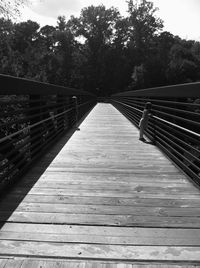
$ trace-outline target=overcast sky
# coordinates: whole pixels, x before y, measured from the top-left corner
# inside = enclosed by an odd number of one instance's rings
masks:
[[[30,5],[22,10],[22,20],[30,19],[38,22],[42,26],[47,25],[56,25],[56,20],[59,15],[65,15],[68,20],[71,15],[79,16],[81,9],[90,5],[95,5],[104,4],[108,8],[113,6],[118,8],[122,15],[126,15],[127,5],[126,0],[32,0]],[[178,35],[183,38],[187,39],[191,39],[200,40],[200,0],[151,0],[156,4],[154,5],[160,9],[157,14],[160,18],[164,20],[165,30],[170,31],[173,35]]]

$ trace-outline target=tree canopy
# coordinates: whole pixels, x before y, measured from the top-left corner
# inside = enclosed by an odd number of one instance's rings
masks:
[[[72,16],[67,22],[65,16],[59,16],[55,27],[47,25],[42,27],[36,22],[29,20],[25,22],[15,23],[5,16],[0,18],[0,72],[20,77],[24,77],[65,86],[69,86],[88,90],[98,95],[105,96],[120,91],[196,81],[200,81],[200,43],[193,40],[184,40],[177,36],[163,30],[163,21],[156,16],[156,9],[151,1],[140,1],[127,0],[128,13],[126,17],[121,16],[119,10],[113,7],[108,9],[102,5],[96,6],[92,5],[83,9],[79,17]],[[0,9],[6,14],[9,1],[0,1]],[[20,3],[25,3],[24,0],[15,1],[16,9]]]

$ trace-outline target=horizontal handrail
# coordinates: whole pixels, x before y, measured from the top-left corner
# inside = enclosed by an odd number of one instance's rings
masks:
[[[76,130],[77,123],[85,114],[89,112],[96,103],[96,97],[90,92],[43,83],[33,81],[4,75],[0,75],[0,81],[1,85],[0,94],[0,178],[0,191],[14,182],[21,177],[21,176],[45,150],[63,134],[73,128]]]
[[[55,85],[26,79],[22,78],[13,77],[8,75],[4,75],[0,74],[0,80],[1,84],[0,95],[10,95],[14,94],[21,95],[52,95],[54,94],[59,95],[57,94],[64,95],[82,95],[91,96],[95,97],[96,96],[91,93],[86,91],[74,89],[72,88]]]
[[[193,83],[146,89],[134,91],[129,91],[111,95],[111,103],[129,119],[133,123],[139,128],[139,123],[146,102],[152,102],[152,108],[148,126],[145,131],[146,136],[156,145],[166,153],[196,184],[200,185],[200,82]]]
[[[200,92],[200,82],[197,82],[193,83],[189,83],[176,85],[157,87],[153,88],[136,90],[132,91],[128,91],[115,94],[111,95],[114,96],[130,96],[149,97],[154,97],[152,96],[159,97],[177,97],[179,98],[184,97],[182,98],[189,97],[199,97],[200,95],[199,90]]]

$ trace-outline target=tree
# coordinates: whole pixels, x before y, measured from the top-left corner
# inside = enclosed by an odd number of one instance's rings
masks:
[[[116,8],[112,8],[106,9],[107,8],[103,5],[97,6],[96,7],[92,5],[86,8],[82,9],[81,14],[79,18],[76,18],[72,16],[70,21],[67,23],[70,25],[76,36],[82,36],[91,47],[97,45],[97,42],[99,46],[100,46],[104,44],[108,44],[111,42],[113,34],[113,30],[115,27],[115,25],[118,20],[120,16],[119,12]]]
[[[200,75],[199,64],[200,62],[197,56],[192,53],[192,46],[183,40],[180,40],[177,44],[173,45],[170,50],[170,61],[168,67],[167,73],[168,79],[172,85],[173,84],[184,83],[189,82],[196,81],[199,79]]]
[[[143,1],[138,4],[138,1],[129,0],[128,3],[128,8],[129,18],[128,16],[129,24],[129,38],[131,45],[140,51],[143,51],[148,47],[152,40],[155,36],[157,34],[163,29],[163,21],[159,18],[156,17],[155,13],[158,9],[154,7],[153,2],[147,1]]]
[[[145,70],[143,73],[143,83],[142,88],[161,86],[168,84],[167,78],[166,75],[166,71],[169,65],[170,59],[170,50],[171,48],[177,41],[176,37],[171,34],[172,33],[166,32],[162,32],[162,33],[154,37],[152,41],[151,46],[148,50],[148,54],[143,64],[145,68]],[[136,83],[137,87],[141,88],[140,86],[141,84]]]
[[[0,15],[4,17],[11,17],[13,18],[19,15],[20,13],[19,9],[20,9],[21,6],[23,6],[29,2],[29,0],[0,0]]]
[[[12,41],[13,31],[14,27],[12,21],[4,18],[0,18],[0,73],[11,74],[11,67],[12,61],[11,57],[12,51],[11,44],[12,46]]]
[[[39,24],[30,20],[26,22],[17,23],[13,25],[13,33],[10,39],[10,48],[11,48],[9,57],[11,62],[12,62],[10,68],[12,76],[13,75],[21,77],[33,78],[38,80],[37,77],[39,76],[40,70],[39,60],[41,56],[41,51],[40,47],[38,43],[38,38]]]
[[[14,26],[13,45],[16,50],[22,53],[28,48],[32,46],[36,41],[38,37],[38,31],[40,27],[40,25],[36,22],[29,20],[28,21],[19,23]]]
[[[161,32],[163,27],[163,23],[161,19],[156,16],[157,7],[155,9],[153,2],[148,1],[128,0],[128,11],[129,15],[127,19],[128,19],[128,40],[127,45],[129,53],[128,59],[130,68],[128,73],[133,80],[132,85],[135,89],[138,88],[144,87],[148,84],[147,80],[149,80],[148,73],[149,68],[153,63],[157,56],[156,53],[155,42],[156,38]]]
[[[116,20],[114,36],[112,46],[113,46],[117,49],[122,49],[127,46],[127,41],[128,43],[129,38],[128,34],[127,34],[129,30],[129,23],[127,18],[125,18],[121,17],[123,18],[118,18],[117,22]]]
[[[64,16],[59,16],[57,22],[56,31],[54,32],[54,36],[56,43],[54,47],[54,51],[55,59],[54,64],[55,62],[57,66],[57,70],[55,70],[56,76],[56,83],[65,86],[70,86],[71,82],[71,76],[73,65],[73,55],[76,44],[76,42],[74,36],[71,31],[70,27],[68,25]]]
[[[89,90],[93,90],[97,89],[104,90],[105,86],[105,75],[110,75],[105,73],[105,64],[107,51],[112,44],[114,39],[115,28],[116,24],[120,18],[119,10],[112,8],[106,9],[106,7],[102,5],[94,7],[93,5],[83,9],[79,18],[72,17],[68,24],[75,36],[79,38],[84,44],[84,48],[82,51],[87,59],[87,63],[85,65],[85,71],[87,74],[87,78],[85,81],[85,87]]]
[[[56,41],[55,38],[55,34],[56,28],[52,26],[47,25],[43,27],[42,27],[39,32],[39,37],[40,41],[47,50],[48,51],[53,51],[55,46]]]

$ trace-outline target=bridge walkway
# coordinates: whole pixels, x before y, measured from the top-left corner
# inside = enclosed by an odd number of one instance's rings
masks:
[[[169,264],[175,267],[194,267],[200,260],[200,192],[176,166],[157,148],[149,142],[145,143],[138,140],[138,130],[121,114],[111,104],[101,103],[96,105],[80,126],[80,131],[76,131],[71,137],[65,136],[41,159],[7,195],[0,203],[0,268],[21,267],[117,267],[125,268],[140,267],[169,267]]]

